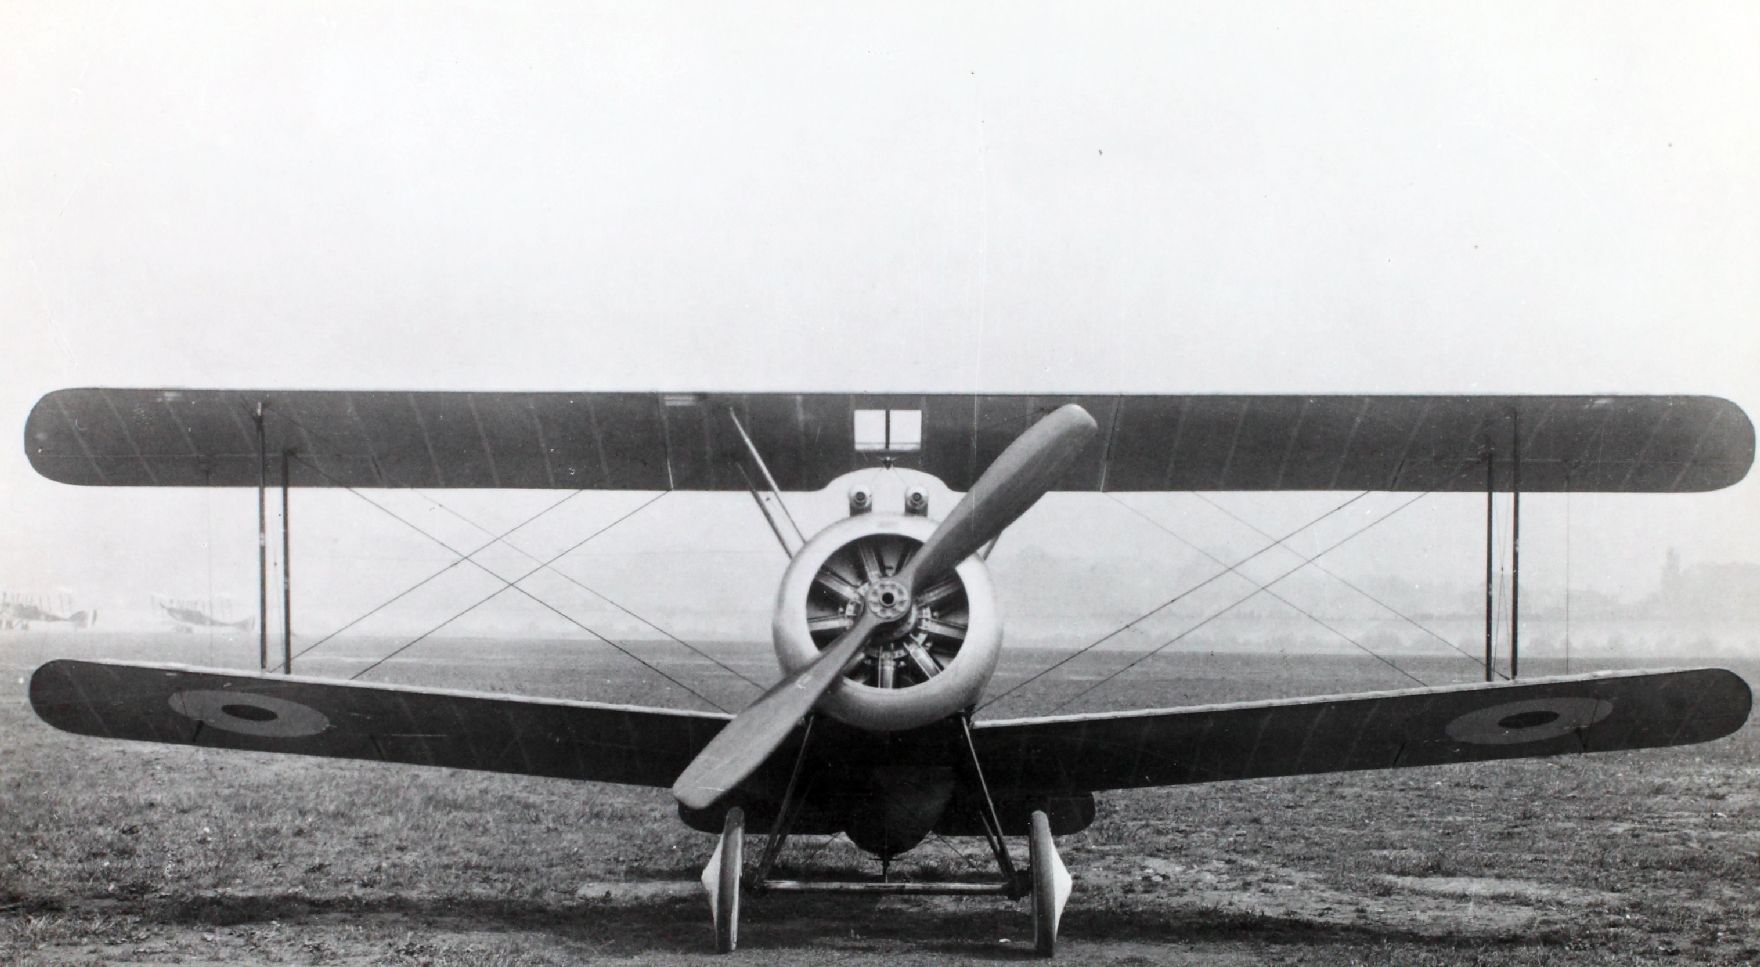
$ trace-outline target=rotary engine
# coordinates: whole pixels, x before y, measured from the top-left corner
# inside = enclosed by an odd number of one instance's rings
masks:
[[[906,514],[872,512],[872,493],[859,485],[850,491],[851,516],[827,527],[811,539],[791,561],[780,587],[773,619],[773,641],[785,675],[808,665],[868,610],[891,622],[871,638],[817,707],[842,722],[872,731],[898,731],[922,726],[954,714],[975,702],[996,668],[1001,641],[1001,626],[987,566],[975,556],[965,559],[952,574],[914,596],[892,577],[937,527],[926,515],[926,493],[913,487],[904,498]]]

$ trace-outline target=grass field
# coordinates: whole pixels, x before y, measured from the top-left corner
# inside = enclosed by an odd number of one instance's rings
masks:
[[[103,654],[215,663],[216,648],[237,665],[255,659],[248,642],[34,633],[0,638],[0,964],[568,964],[598,962],[728,963],[713,956],[707,905],[695,882],[712,842],[677,823],[669,793],[658,790],[93,740],[55,732],[30,713],[21,682],[43,657]],[[1095,826],[1058,844],[1077,882],[1063,925],[1060,956],[1072,963],[1555,964],[1760,962],[1760,734],[1752,724],[1727,740],[1683,749],[1151,790],[1103,796]],[[1030,956],[1031,924],[1027,907],[995,899],[768,897],[747,900],[736,962],[898,964],[1009,960]],[[681,705],[632,662],[571,642],[502,649],[469,642],[428,645],[374,678]],[[1124,707],[1398,687],[1402,682],[1367,657],[1214,655],[1156,658],[1096,694]],[[985,870],[978,841],[931,842],[907,857],[906,870]],[[867,872],[872,865],[842,839],[791,844],[790,861]],[[1080,688],[1054,679],[1001,709],[1011,716],[1049,707]],[[1470,677],[1470,665],[1412,661],[1428,682]],[[1051,656],[1012,653],[998,683],[1015,681]],[[770,669],[766,650],[738,652],[753,672]],[[348,659],[305,665],[307,673],[347,673]],[[750,692],[717,694],[736,706]]]

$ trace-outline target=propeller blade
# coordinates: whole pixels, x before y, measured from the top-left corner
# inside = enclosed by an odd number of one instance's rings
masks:
[[[824,692],[831,687],[876,630],[885,622],[869,612],[821,653],[813,663],[778,682],[732,720],[699,753],[671,788],[677,800],[692,809],[704,809],[755,771],[786,738],[798,720],[809,712]]]
[[[1096,431],[1096,421],[1078,404],[1066,404],[1035,423],[1003,451],[912,557],[898,579],[915,594],[948,573],[1013,523],[1053,486]]]
[[[1034,504],[1055,483],[1098,427],[1081,406],[1070,403],[1047,415],[1008,446],[892,581],[902,592],[898,610],[908,611],[908,596],[931,585],[996,536]],[[693,809],[706,808],[761,766],[789,734],[797,721],[831,688],[874,633],[899,614],[881,615],[878,597],[867,605],[856,624],[836,639],[813,663],[783,679],[727,724],[696,757],[672,786],[678,802]],[[894,595],[879,590],[890,606]],[[869,573],[869,580],[879,584],[880,574]]]

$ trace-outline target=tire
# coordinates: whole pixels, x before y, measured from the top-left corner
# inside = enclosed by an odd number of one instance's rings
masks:
[[[741,877],[743,865],[743,811],[736,807],[729,810],[726,817],[721,842],[715,915],[716,949],[718,953],[732,953],[737,945]]]
[[[1034,948],[1039,957],[1054,957],[1061,909],[1057,895],[1056,875],[1062,864],[1057,860],[1047,815],[1042,811],[1035,810],[1031,815],[1031,826],[1029,838],[1029,860],[1032,883],[1031,899],[1033,915]]]

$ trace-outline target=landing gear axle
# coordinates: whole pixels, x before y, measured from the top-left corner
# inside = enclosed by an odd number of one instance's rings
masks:
[[[1071,892],[1072,880],[1054,847],[1048,815],[1037,810],[1032,813],[1028,845],[1030,890],[1025,896],[1031,904],[1035,953],[1047,958],[1054,956],[1061,913]],[[718,953],[732,953],[737,947],[743,856],[744,812],[736,807],[728,811],[720,839],[700,879],[709,897]],[[830,892],[888,894],[949,895],[996,894],[1021,897],[1019,880],[995,884],[965,883],[770,881],[752,886],[779,893]]]

